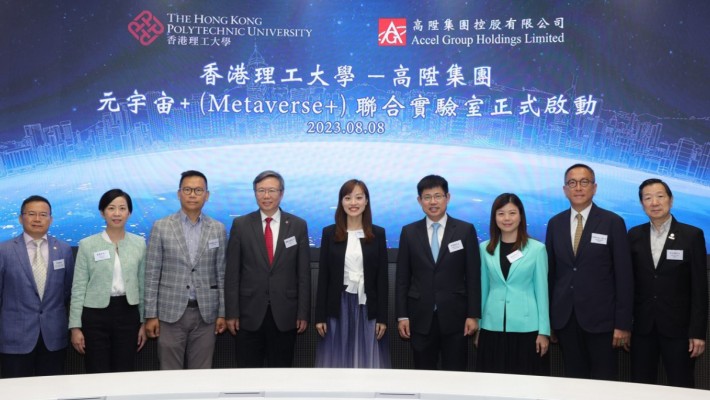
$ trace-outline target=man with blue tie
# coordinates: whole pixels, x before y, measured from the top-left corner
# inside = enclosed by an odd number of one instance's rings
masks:
[[[68,345],[68,314],[67,307],[71,294],[74,266],[74,259],[70,245],[47,234],[52,221],[51,206],[46,198],[34,194],[23,201],[19,221],[23,228],[23,234],[0,244],[0,372],[4,378],[53,375],[63,374],[66,349]]]
[[[467,360],[467,338],[477,332],[481,311],[480,254],[475,228],[472,224],[450,217],[446,212],[450,197],[447,181],[442,176],[430,175],[421,179],[417,186],[418,202],[427,217],[402,228],[397,262],[395,303],[399,334],[402,339],[411,341],[416,369],[437,369],[441,355],[441,370],[465,371]]]
[[[630,252],[624,220],[616,214],[597,206],[593,201],[597,186],[594,172],[591,167],[583,164],[574,164],[565,171],[563,190],[570,203],[570,208],[551,218],[548,223],[546,238],[549,268],[550,314],[551,325],[560,342],[565,377],[613,380],[617,379],[617,360],[615,348],[628,348],[632,323],[633,291],[633,276]]]

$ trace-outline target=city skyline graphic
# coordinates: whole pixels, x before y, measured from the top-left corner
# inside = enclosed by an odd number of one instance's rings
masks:
[[[122,2],[106,7],[91,1],[78,0],[45,7],[27,3],[10,8],[12,37],[1,49],[8,62],[0,90],[0,178],[6,190],[0,196],[0,240],[22,233],[18,218],[20,201],[33,193],[47,196],[56,212],[51,233],[74,243],[104,227],[95,205],[103,191],[120,186],[135,198],[130,230],[148,238],[153,221],[179,209],[176,192],[180,172],[195,168],[208,174],[211,195],[204,212],[229,226],[234,217],[255,210],[251,181],[260,170],[275,169],[283,174],[288,184],[282,207],[308,221],[311,245],[319,246],[321,229],[332,222],[338,188],[347,179],[360,178],[369,185],[375,221],[387,229],[388,246],[397,248],[400,226],[423,217],[416,201],[416,181],[434,172],[448,178],[452,195],[450,214],[475,223],[481,241],[488,237],[490,203],[501,192],[516,192],[525,202],[531,235],[542,241],[549,217],[569,206],[561,190],[563,169],[578,161],[594,166],[600,187],[594,202],[623,216],[629,227],[648,221],[637,200],[638,183],[654,176],[668,181],[677,197],[673,211],[678,220],[710,230],[710,132],[708,64],[688,38],[704,33],[703,15],[710,3],[672,5],[653,0],[645,13],[620,1],[577,4],[552,0],[520,4],[492,1],[443,4],[435,1],[309,3],[301,7],[280,2],[246,2],[224,7],[217,2]]]

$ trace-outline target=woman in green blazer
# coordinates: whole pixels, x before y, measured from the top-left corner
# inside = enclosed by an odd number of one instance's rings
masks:
[[[524,206],[516,194],[504,193],[497,197],[492,205],[490,221],[490,240],[481,243],[481,278],[482,308],[481,331],[478,338],[477,369],[482,372],[486,372],[549,375],[549,360],[546,356],[549,345],[550,326],[547,278],[548,270],[547,255],[545,245],[527,235]]]
[[[143,238],[125,231],[125,225],[132,212],[131,197],[120,189],[113,189],[103,194],[99,202],[99,210],[106,223],[106,231],[80,240],[73,281],[69,320],[72,346],[80,353],[85,355],[86,372],[94,373],[132,371],[135,367],[135,355],[145,344],[146,338],[142,324],[144,291],[144,279],[146,244]]]

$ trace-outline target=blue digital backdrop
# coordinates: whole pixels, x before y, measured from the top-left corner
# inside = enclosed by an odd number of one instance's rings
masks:
[[[178,210],[177,190],[180,172],[196,168],[208,176],[210,196],[204,212],[230,226],[233,218],[257,209],[250,182],[263,169],[277,169],[287,181],[282,208],[308,220],[311,245],[319,246],[322,227],[332,223],[340,185],[349,178],[360,178],[368,184],[375,223],[386,227],[389,247],[398,247],[400,227],[424,216],[417,203],[416,182],[431,172],[448,178],[451,195],[449,214],[476,224],[480,241],[488,238],[490,203],[501,192],[516,192],[525,204],[531,235],[543,241],[548,218],[569,206],[562,190],[564,169],[579,161],[595,168],[598,185],[596,203],[623,216],[628,228],[647,221],[637,198],[638,183],[651,176],[667,180],[675,195],[673,214],[681,221],[710,230],[707,201],[710,196],[710,66],[705,43],[710,1],[627,1],[262,1],[110,1],[2,2],[0,126],[0,241],[22,233],[18,218],[21,200],[36,193],[52,201],[54,220],[50,233],[73,243],[104,228],[96,206],[102,193],[116,186],[128,191],[135,202],[129,230],[148,237],[153,221]]]

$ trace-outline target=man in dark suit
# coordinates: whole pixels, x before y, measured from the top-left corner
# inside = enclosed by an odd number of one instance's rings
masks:
[[[549,267],[550,313],[552,329],[556,331],[562,351],[565,376],[569,377],[617,380],[617,358],[614,348],[628,348],[632,321],[633,277],[625,224],[622,218],[612,212],[599,208],[593,201],[597,186],[594,172],[588,165],[576,164],[566,169],[563,190],[572,207],[551,218],[548,223],[546,239]]]
[[[74,259],[70,245],[47,234],[52,221],[51,206],[46,198],[35,195],[23,200],[19,221],[23,228],[23,234],[0,244],[0,361],[2,377],[8,378],[63,374],[66,349],[68,345],[68,316],[67,305],[70,299],[74,267]]]
[[[430,175],[423,178],[417,185],[419,203],[426,215],[424,219],[402,227],[397,264],[395,304],[399,335],[404,340],[411,340],[416,369],[436,369],[441,354],[441,369],[465,371],[467,359],[467,338],[477,332],[481,311],[480,268],[480,255],[476,232],[472,224],[448,216],[446,211],[450,196],[447,182],[442,176]]]
[[[678,222],[670,213],[673,202],[673,195],[667,184],[659,179],[648,179],[639,186],[639,199],[651,222],[631,228],[629,236],[635,281],[633,344],[631,348],[631,376],[634,383],[656,383],[659,355],[663,362],[669,385],[694,388],[694,361],[704,353],[708,314],[707,264],[705,241],[703,231],[695,227]]]
[[[291,367],[293,359],[296,335],[306,331],[310,307],[310,250],[307,226],[305,221],[280,209],[285,187],[283,177],[275,171],[264,171],[253,180],[253,188],[259,210],[234,219],[231,230],[227,258],[225,298],[228,330],[237,337],[237,363],[238,367],[253,368],[263,367],[265,358],[268,367]]]

